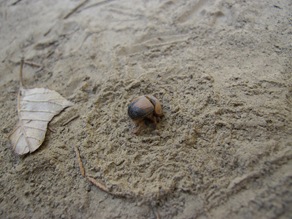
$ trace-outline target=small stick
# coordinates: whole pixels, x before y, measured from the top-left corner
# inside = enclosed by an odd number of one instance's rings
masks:
[[[72,121],[80,117],[78,116],[80,115],[76,115],[70,118],[61,125],[64,126],[68,124]]]
[[[21,89],[24,88],[23,73],[23,68],[24,64],[26,64],[37,67],[41,67],[41,66],[35,63],[26,61],[25,62],[24,57],[22,57],[20,63],[20,71],[19,75],[20,81],[20,87]]]
[[[23,56],[22,58],[24,61],[23,65],[24,64],[26,64],[31,66],[40,68],[44,66],[42,66],[34,62],[29,61],[25,60],[24,60]],[[8,61],[10,62],[17,65],[20,63],[21,65],[21,61],[17,62],[10,60]]]
[[[24,63],[32,66],[35,67],[41,68],[42,66],[36,63],[27,61],[24,61]]]
[[[133,197],[133,195],[129,193],[112,192],[103,184],[94,179],[93,177],[88,176],[86,177],[88,181],[89,181],[95,186],[99,189],[109,194],[117,197],[128,198]]]
[[[75,7],[66,15],[62,18],[64,19],[67,19],[69,17],[81,7],[86,3],[89,1],[87,0],[85,0],[80,3]]]
[[[24,59],[22,56],[20,64],[20,88],[23,88],[23,83],[24,85],[23,80],[23,69]]]
[[[80,170],[82,176],[85,177],[85,170],[81,159],[79,151],[76,145],[74,145],[74,148],[78,162]]]
[[[85,171],[79,151],[77,147],[78,146],[74,146],[74,148],[78,162],[80,170],[81,173],[83,177],[84,177],[91,183],[99,189],[109,194],[118,197],[120,197],[129,198],[134,196],[130,193],[129,193],[111,192],[106,186],[105,184],[99,182],[92,177],[86,175]]]
[[[89,181],[94,185],[101,190],[110,194],[112,193],[107,189],[105,185],[100,183],[93,178],[89,176],[87,176],[88,181]]]

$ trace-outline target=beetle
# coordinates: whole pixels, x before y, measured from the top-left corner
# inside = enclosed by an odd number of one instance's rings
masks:
[[[143,95],[133,99],[133,100],[128,106],[128,114],[129,116],[135,124],[136,127],[133,131],[134,134],[138,134],[140,130],[143,125],[150,121],[155,127],[156,129],[156,125],[159,120],[159,118],[163,116],[162,106],[159,100],[153,96],[151,95]]]

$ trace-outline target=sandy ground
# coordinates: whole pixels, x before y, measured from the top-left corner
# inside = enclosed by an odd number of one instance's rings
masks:
[[[0,218],[242,218],[291,218],[292,212],[292,82],[291,47],[292,37],[291,16],[292,6],[290,0],[210,0],[174,1],[89,0],[72,14],[67,14],[82,1],[72,0],[56,1],[48,0],[1,0],[0,5],[0,107],[1,128],[0,167]],[[27,87],[45,87],[55,90],[75,104],[51,121],[43,146],[34,153],[20,157],[15,154],[7,137],[17,121],[17,94],[19,87],[19,62],[21,57],[40,66],[24,65],[24,80]],[[165,116],[154,131],[151,125],[147,127],[137,136],[131,134],[133,126],[127,114],[127,106],[134,97],[145,94],[152,94],[162,101]],[[120,194],[124,197],[112,195],[98,189],[81,176],[73,146],[78,147],[87,173],[115,194]],[[77,115],[76,119],[64,125],[66,121]]]

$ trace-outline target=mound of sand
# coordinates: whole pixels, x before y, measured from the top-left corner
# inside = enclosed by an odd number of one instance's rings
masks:
[[[82,1],[71,0],[59,1],[17,1],[0,1],[0,20],[1,24],[0,41],[0,116],[1,120],[0,151],[0,218],[158,218],[158,214],[163,218],[287,218],[291,215],[292,191],[291,185],[292,131],[291,32],[291,4],[290,0],[254,1],[248,0],[136,1],[125,0],[87,1],[76,10],[71,10]],[[17,121],[16,100],[19,83],[18,78],[19,62],[23,55],[26,60],[24,79],[26,87],[48,87],[73,102],[74,106],[67,109],[52,121],[44,143],[35,153],[22,157],[14,155],[7,137]],[[131,134],[132,124],[127,114],[127,106],[133,98],[144,94],[153,94],[161,101],[165,115],[154,131],[149,125],[137,136]],[[102,183],[111,191],[130,195],[131,199],[116,197],[100,190],[88,182],[80,173],[74,150],[75,146],[79,148],[82,161],[88,175]]]

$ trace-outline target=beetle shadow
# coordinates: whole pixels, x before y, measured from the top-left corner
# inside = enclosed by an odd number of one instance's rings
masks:
[[[143,122],[144,128],[144,133],[148,133],[148,132],[152,133],[156,131],[163,126],[165,126],[165,121],[162,120],[164,120],[164,116],[161,118],[157,118],[157,123],[153,122],[154,121],[148,118],[144,118]]]
[[[154,130],[157,128],[157,125],[151,120],[147,118],[144,118],[144,125],[148,128],[150,128]]]

